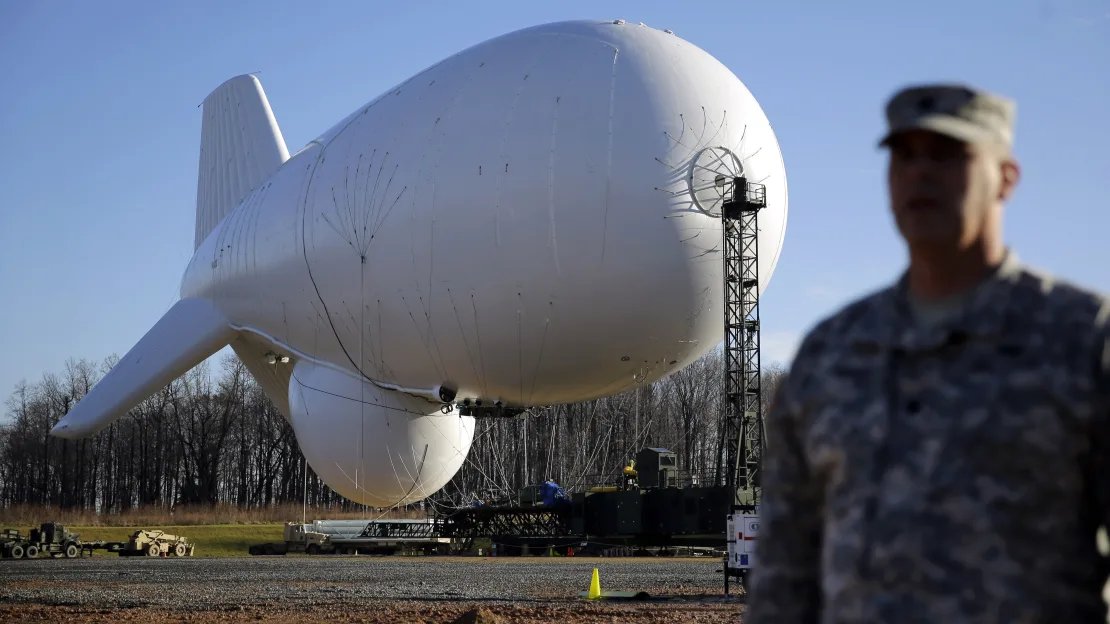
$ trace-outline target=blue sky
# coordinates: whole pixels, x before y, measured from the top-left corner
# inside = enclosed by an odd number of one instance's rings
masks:
[[[94,359],[125,353],[177,299],[180,277],[192,253],[201,100],[231,75],[258,71],[291,152],[378,94],[453,52],[514,29],[562,19],[625,19],[671,30],[711,53],[734,71],[760,101],[776,129],[786,163],[790,197],[789,219],[782,257],[762,304],[764,362],[788,363],[803,332],[840,305],[895,278],[906,258],[886,208],[883,153],[874,146],[882,128],[882,104],[894,89],[911,82],[954,79],[1010,95],[1018,101],[1017,153],[1025,174],[1006,216],[1006,240],[1030,263],[1103,292],[1110,292],[1110,148],[1110,3],[1105,0],[894,3],[680,2],[487,2],[457,3],[281,2],[70,2],[0,3],[0,341],[0,398],[7,398],[19,380],[36,381],[47,371],[61,371],[68,357]]]

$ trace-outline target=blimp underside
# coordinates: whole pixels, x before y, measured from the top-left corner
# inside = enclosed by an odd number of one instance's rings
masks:
[[[272,118],[256,78],[233,79],[208,97],[202,139],[202,178],[198,190],[198,249],[182,283],[182,299],[211,305],[206,346],[230,343],[293,425],[306,458],[331,487],[350,498],[381,505],[423,498],[443,486],[463,463],[473,435],[473,419],[443,407],[452,403],[526,407],[593,399],[657,380],[707,352],[722,340],[720,194],[737,175],[766,186],[768,208],[760,215],[760,278],[765,286],[777,259],[786,221],[786,183],[779,148],[764,113],[742,83],[712,56],[671,34],[628,23],[573,22],[522,30],[475,46],[443,61],[387,92],[290,157],[279,155],[266,177],[216,170],[209,178],[240,180],[220,188],[239,199],[225,209],[205,204],[205,145],[213,162],[235,162],[236,125],[219,119],[242,109],[236,98],[257,99]],[[165,357],[180,368],[189,358],[171,355]]]

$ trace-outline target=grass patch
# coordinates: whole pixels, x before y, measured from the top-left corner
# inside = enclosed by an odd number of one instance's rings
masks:
[[[253,544],[265,542],[281,542],[283,537],[283,524],[257,524],[251,525],[226,524],[222,525],[151,525],[142,528],[161,530],[173,535],[183,536],[196,545],[194,557],[249,557],[248,547]],[[77,533],[82,541],[115,541],[126,542],[137,529],[133,527],[73,526],[68,529]],[[97,550],[94,556],[118,557],[120,555]]]

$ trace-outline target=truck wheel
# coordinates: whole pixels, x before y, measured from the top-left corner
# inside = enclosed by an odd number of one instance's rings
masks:
[[[16,544],[11,547],[10,552],[11,557],[17,559],[24,557],[24,548],[21,544]]]
[[[186,554],[186,548],[184,544],[179,543],[175,545],[174,552],[175,556],[180,557],[184,557]]]
[[[152,557],[156,557],[160,556],[161,552],[160,548],[158,544],[152,544],[148,547],[147,552],[148,556]]]
[[[39,548],[35,545],[29,545],[25,550],[25,556],[30,559],[31,558],[37,558],[39,554]]]
[[[74,558],[78,556],[79,552],[78,547],[74,544],[70,543],[65,546],[64,554],[66,558]]]
[[[307,554],[312,555],[316,555],[320,554],[320,549],[319,545],[315,544],[310,544],[306,550]]]

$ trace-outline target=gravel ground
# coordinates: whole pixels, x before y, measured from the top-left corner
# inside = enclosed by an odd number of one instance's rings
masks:
[[[295,556],[291,557],[160,559],[99,557],[90,559],[9,561],[0,562],[0,621],[67,622],[337,622],[548,622],[739,622],[743,607],[740,587],[734,585],[725,597],[720,561],[713,559],[646,558],[504,558]],[[591,602],[578,597],[587,588],[593,568],[598,568],[602,590],[648,592],[649,599]]]

